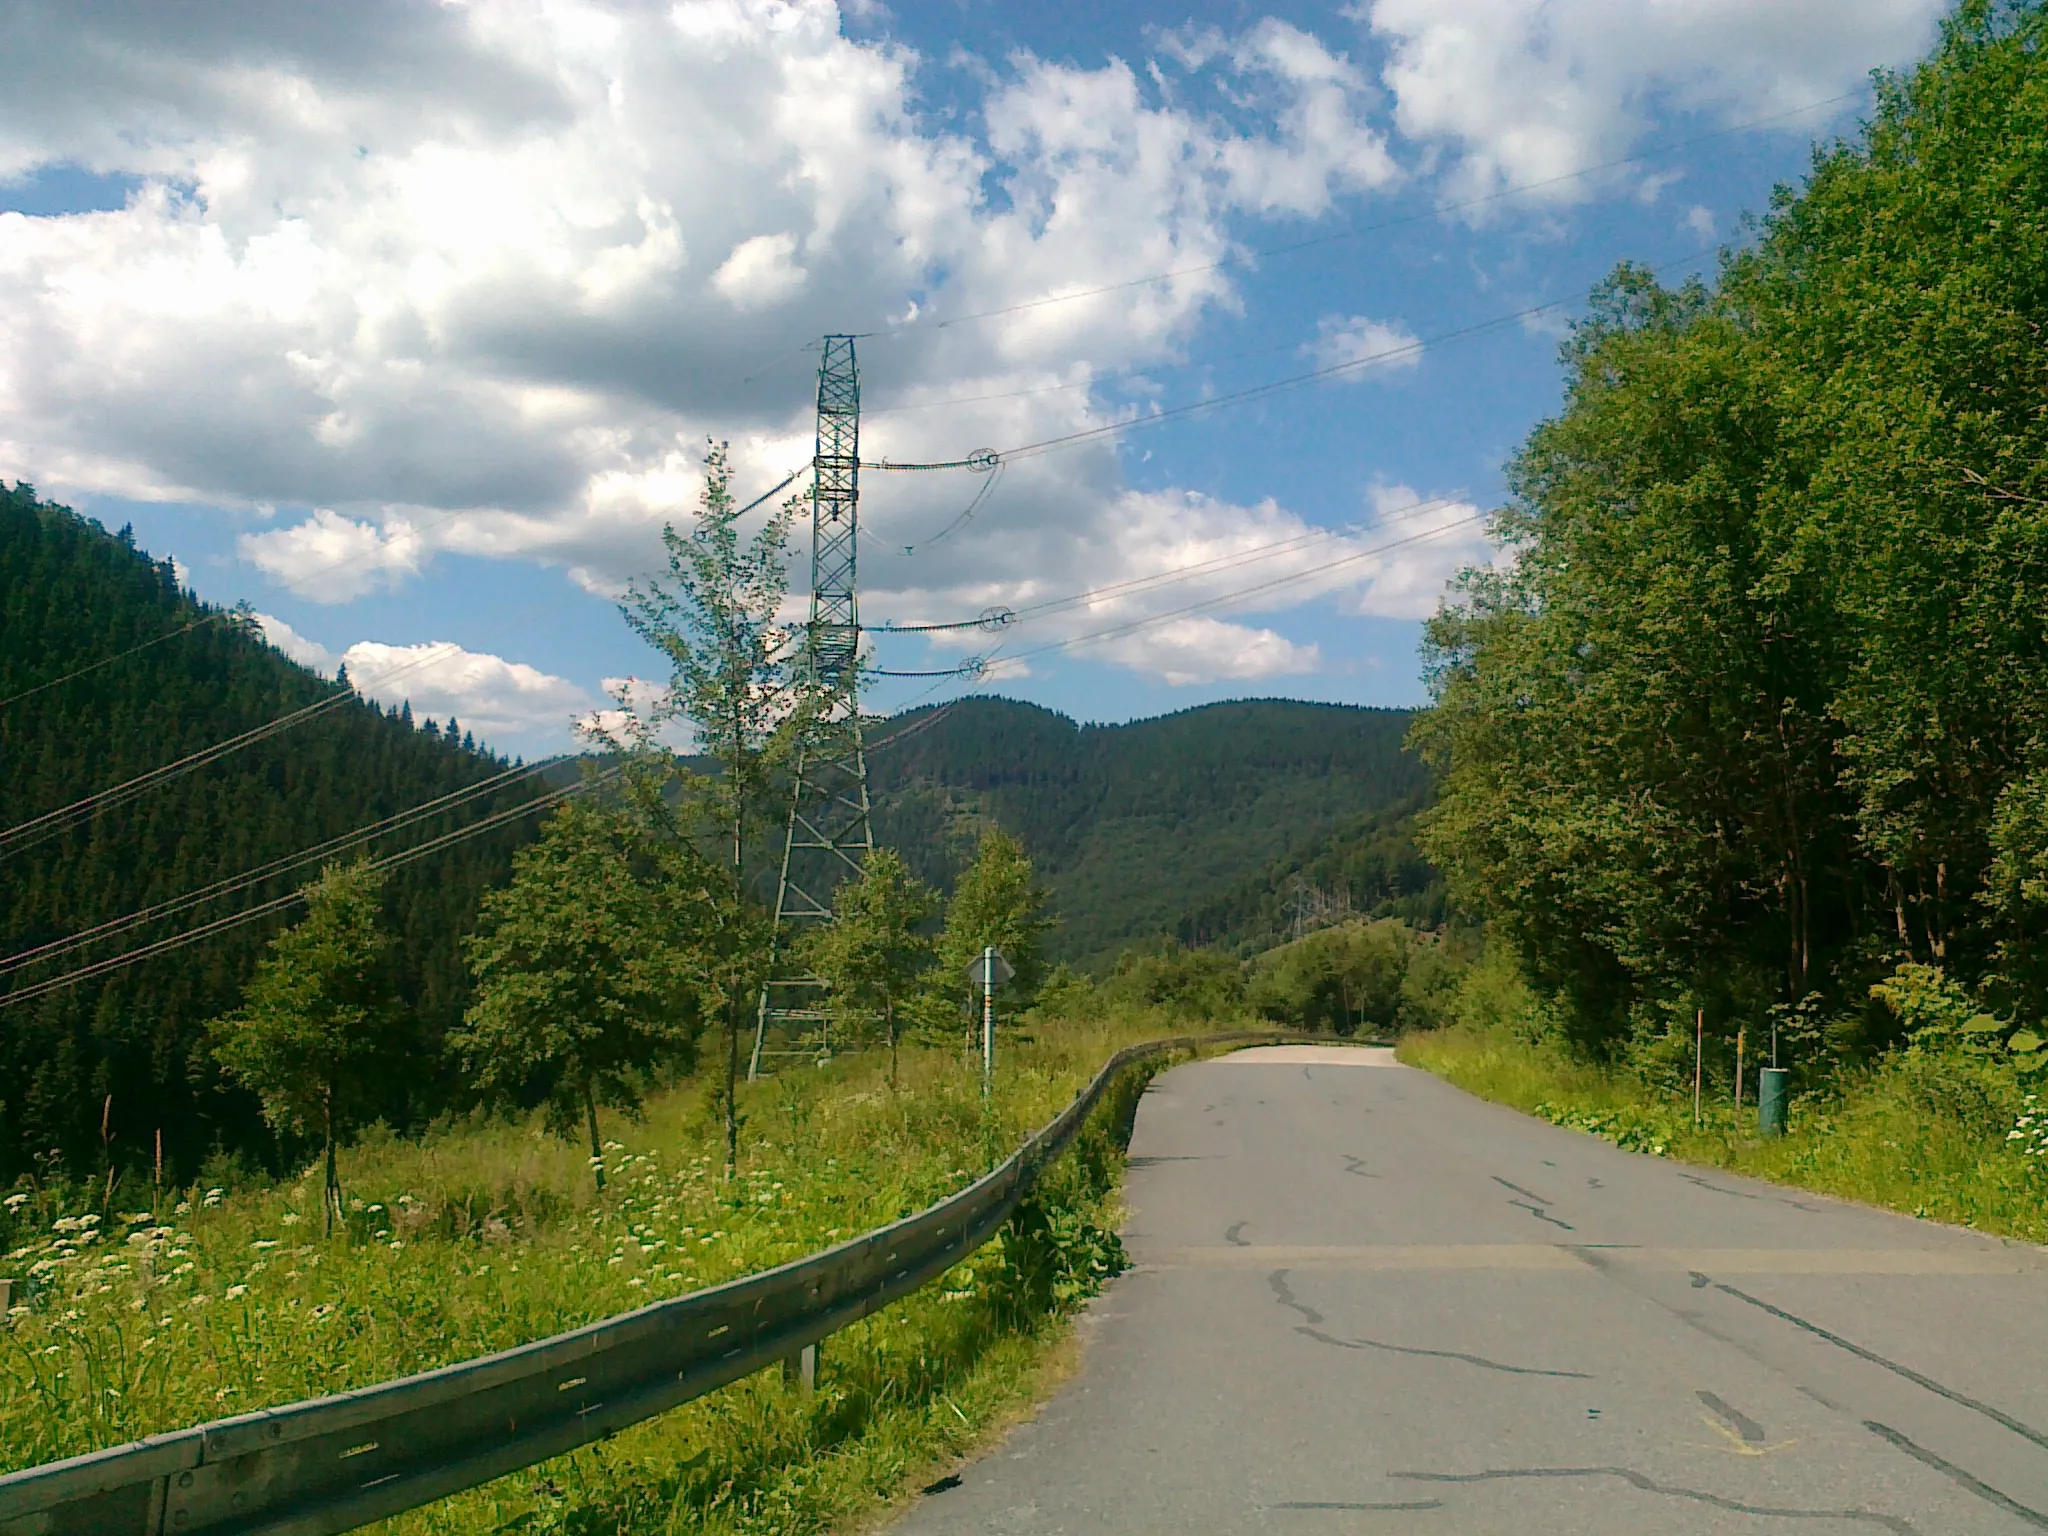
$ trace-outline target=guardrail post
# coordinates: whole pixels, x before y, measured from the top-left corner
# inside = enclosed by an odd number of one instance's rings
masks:
[[[798,1388],[802,1393],[809,1394],[815,1390],[819,1347],[815,1342],[782,1359],[782,1373],[785,1383]]]

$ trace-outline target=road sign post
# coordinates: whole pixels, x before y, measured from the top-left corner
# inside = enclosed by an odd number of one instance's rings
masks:
[[[981,988],[983,1009],[982,1026],[982,1093],[985,1101],[991,1095],[995,1045],[995,1031],[993,999],[996,988],[1012,979],[1014,971],[998,948],[987,945],[981,954],[967,968],[970,982]]]

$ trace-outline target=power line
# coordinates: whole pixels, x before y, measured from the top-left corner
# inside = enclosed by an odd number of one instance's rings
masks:
[[[966,507],[937,533],[926,539],[903,547],[904,557],[912,556],[919,550],[940,542],[967,524],[988,501],[1002,477],[1005,466],[1002,460],[990,454],[993,466]]]
[[[476,783],[201,888],[0,960],[0,977],[35,965],[236,893],[304,865],[314,863],[494,793],[549,769],[552,765],[544,763],[504,770]]]
[[[1017,623],[1112,595],[1127,594],[1136,589],[1156,589],[1205,574],[1271,559],[1308,545],[1388,526],[1457,503],[1453,497],[1436,497],[1398,510],[1364,529],[1314,528],[1273,543],[1105,586],[1069,596],[1027,605],[1015,610]]]
[[[106,667],[146,649],[215,623],[232,615],[232,610],[222,609],[172,630],[0,700],[0,709]]]
[[[893,339],[919,330],[940,329],[1127,290],[1177,278],[1205,274],[1230,266],[1348,241],[1461,212],[1676,153],[1863,97],[1866,86],[1855,90],[1690,137],[1624,157],[1464,199],[1435,203],[1424,209],[1341,231],[1272,246],[1248,249],[1209,262],[1168,269],[1096,287],[1047,296],[997,308],[939,319],[915,319],[885,330],[861,334],[860,339]]]
[[[1391,348],[1146,415],[1060,435],[1002,451],[999,457],[1006,463],[1090,441],[1253,402],[1292,389],[1369,368],[1374,365],[1421,353],[1429,348],[1483,334],[1583,302],[1576,298],[1556,300],[1506,313]],[[1659,275],[1715,253],[1710,247],[1649,269]]]
[[[102,810],[126,802],[241,749],[267,739],[356,698],[352,689],[344,687],[320,700],[169,763],[0,832],[0,859],[25,850],[57,835]],[[394,669],[378,674],[381,683],[459,648],[445,641]]]
[[[1264,591],[1320,577],[1346,566],[1457,530],[1483,523],[1488,513],[1473,514],[1353,554],[1310,571],[1292,573],[1206,599],[1160,614],[1152,615],[1060,641],[1052,642],[1018,653],[1011,659],[1018,660],[1073,648],[1096,640],[1115,638],[1210,608],[1230,604]]]
[[[0,1009],[28,1001],[66,987],[167,953],[285,909],[303,900],[306,892],[299,889],[166,938],[0,996]],[[614,776],[618,771],[615,767],[573,785],[547,793],[411,848],[371,862],[368,868],[380,872],[397,868],[490,831],[529,814],[545,810]]]
[[[221,609],[200,619],[1,700],[2,708],[97,670],[179,636],[235,616],[234,609]],[[371,549],[332,561],[284,584],[287,590],[293,590],[315,579],[347,568],[372,557],[377,550]],[[441,525],[471,509],[455,509],[418,525],[412,532],[419,533]]]

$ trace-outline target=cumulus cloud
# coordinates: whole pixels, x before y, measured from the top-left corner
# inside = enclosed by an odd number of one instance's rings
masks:
[[[1314,672],[1321,662],[1319,647],[1295,643],[1270,628],[1255,628],[1204,617],[1173,619],[1140,632],[1093,643],[1088,650],[1136,670],[1151,673],[1176,686],[1222,681],[1246,681]]]
[[[1369,498],[1373,511],[1373,535],[1355,569],[1355,588],[1345,601],[1346,610],[1363,616],[1420,620],[1433,614],[1447,584],[1463,569],[1490,564],[1498,553],[1486,537],[1482,509],[1455,495],[1424,498],[1409,486],[1382,484],[1372,487]]]
[[[482,742],[504,751],[534,755],[571,750],[578,745],[576,727],[602,709],[597,699],[571,681],[526,664],[444,642],[402,645],[360,640],[338,653],[301,633],[284,620],[259,612],[255,616],[268,642],[295,662],[332,676],[344,665],[356,691],[391,708],[409,702],[417,719],[454,717]]]
[[[240,540],[241,556],[294,592],[336,603],[410,579],[444,550],[552,564],[608,596],[659,558],[658,530],[696,498],[704,438],[730,439],[743,495],[764,488],[810,456],[810,337],[861,329],[871,450],[899,458],[948,458],[1100,426],[1126,407],[1103,381],[1175,357],[1203,316],[1236,300],[1224,262],[1246,220],[1312,218],[1398,181],[1369,71],[1312,34],[1274,20],[1175,44],[1153,69],[1017,58],[985,77],[977,137],[922,114],[909,49],[847,39],[829,0],[688,0],[671,7],[506,0],[427,8],[397,0],[219,8],[173,22],[158,6],[21,1],[9,13],[21,47],[0,48],[0,176],[58,163],[141,178],[125,208],[68,217],[0,216],[0,455],[50,486],[233,506],[314,508]],[[1072,550],[1114,545],[1120,574],[1158,561],[1116,526],[1124,488],[1113,447],[1102,443],[1012,469],[987,513],[917,561],[864,570],[870,611],[959,607],[999,568],[1026,587],[1102,575]],[[911,543],[957,514],[972,486],[875,484],[869,516]],[[1101,294],[1085,291],[1166,269],[1181,275]],[[916,322],[997,313],[970,325]]]
[[[351,520],[323,507],[295,527],[239,536],[238,547],[243,557],[298,595],[323,603],[343,603],[418,571],[426,552],[424,541],[405,517],[393,517],[381,529],[369,522]]]
[[[1320,369],[1333,369],[1356,363],[1362,366],[1341,376],[1351,381],[1385,377],[1391,373],[1420,366],[1423,348],[1418,337],[1402,322],[1380,322],[1364,316],[1327,315],[1318,320],[1316,339],[1301,350]]]
[[[1653,0],[1373,0],[1360,12],[1373,61],[1279,20],[1163,39],[1156,60],[1083,66],[1021,55],[983,73],[976,114],[927,114],[910,49],[846,38],[830,0],[618,0],[165,6],[16,0],[0,24],[0,178],[59,163],[140,180],[124,208],[58,218],[0,214],[0,458],[47,487],[295,512],[238,543],[258,571],[310,598],[337,603],[411,579],[443,552],[550,564],[607,596],[660,559],[659,528],[695,501],[704,439],[730,439],[740,494],[753,496],[810,458],[813,338],[862,331],[866,454],[942,460],[1101,428],[1140,407],[1116,381],[1180,358],[1201,320],[1238,302],[1226,262],[1262,221],[1314,219],[1401,182],[1389,122],[1475,187],[1573,168],[1626,142],[1654,98],[1724,116],[1810,100],[1921,41],[1936,0]],[[1173,621],[1104,646],[1124,663],[1178,678],[1286,675],[1314,657],[1252,617],[1313,600],[1408,614],[1457,543],[1368,562],[1371,531],[1314,530],[1284,508],[1128,490],[1111,444],[1018,460],[969,521],[970,476],[868,477],[862,604],[869,618],[929,620],[1092,590],[1098,595],[1030,616],[1008,644],[1063,643],[1139,616]],[[486,667],[466,673],[464,718],[518,720],[604,707]],[[1332,360],[1408,339],[1397,322],[1333,314],[1311,345]],[[1202,569],[1149,585],[1136,578],[1188,562]]]
[[[319,672],[332,674],[340,661],[340,657],[318,642],[302,634],[287,622],[274,616],[258,612],[255,617],[269,644],[293,661]]]
[[[1366,0],[1353,10],[1388,51],[1381,77],[1394,101],[1394,121],[1407,138],[1453,151],[1453,195],[1473,196],[1570,174],[1626,155],[1660,102],[1728,123],[1784,113],[1854,90],[1874,66],[1903,63],[1925,48],[1949,0],[1648,0]],[[1584,182],[1566,182],[1545,191],[1560,202],[1592,195]],[[1788,119],[1787,127],[1809,133],[1832,114],[1818,112]]]

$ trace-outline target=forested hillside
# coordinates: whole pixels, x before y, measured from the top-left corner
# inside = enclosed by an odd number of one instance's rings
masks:
[[[1255,954],[1308,930],[1351,918],[1398,918],[1421,930],[1440,927],[1449,917],[1448,895],[1441,874],[1428,860],[1416,842],[1417,819],[1428,798],[1420,792],[1386,807],[1350,817],[1319,842],[1294,850],[1225,891],[1187,910],[1176,925],[1175,937],[1187,947],[1220,947],[1242,955]]]
[[[1051,938],[1056,955],[1098,966],[1128,941],[1181,931],[1192,914],[1214,910],[1202,937],[1238,939],[1238,928],[1257,921],[1262,897],[1244,893],[1246,880],[1291,858],[1299,866],[1333,852],[1332,835],[1383,809],[1414,801],[1428,782],[1424,765],[1402,748],[1411,713],[1272,700],[1219,703],[1123,726],[1084,725],[1035,706],[999,699],[969,699],[941,710],[913,711],[893,721],[877,738],[902,732],[871,755],[877,839],[902,849],[922,877],[946,885],[971,851],[975,830],[992,821],[1023,839],[1053,895],[1061,926]],[[1339,853],[1325,875],[1358,881],[1357,901],[1373,903],[1427,882],[1411,868],[1385,876],[1365,856],[1353,874]]]
[[[1489,917],[1562,1030],[1597,1053],[1690,1055],[1694,1010],[1704,1008],[1713,1061],[1730,1056],[1735,1029],[1774,1023],[1801,1062],[1855,1059],[1899,1039],[1968,1039],[1991,1054],[2035,1052],[2048,998],[2048,19],[2042,3],[1963,4],[1924,66],[1881,82],[1876,116],[1858,139],[1822,150],[1803,189],[1781,193],[1753,248],[1729,255],[1716,281],[1666,290],[1640,269],[1619,270],[1565,348],[1566,404],[1521,450],[1498,533],[1519,558],[1471,581],[1431,631],[1439,708],[1421,734],[1446,777],[1424,837],[1462,900]]]
[[[21,486],[0,489],[0,844],[0,955],[10,956],[236,874],[499,773],[506,765],[461,743],[459,723],[424,725],[351,697],[301,723],[47,835],[6,836],[7,830],[338,693],[335,685],[283,658],[243,618],[201,606],[180,590],[171,566]],[[189,1174],[212,1150],[265,1144],[254,1098],[228,1086],[201,1044],[204,1021],[234,1006],[264,944],[293,914],[287,911],[170,954],[0,1009],[0,1182],[52,1162],[76,1177],[102,1165],[102,1118],[120,1162],[150,1162],[159,1129],[171,1169]],[[425,1047],[460,1016],[466,988],[457,939],[469,926],[481,890],[502,877],[531,824],[518,822],[394,873],[387,891],[397,984]],[[0,979],[2,995],[292,889],[304,871]],[[439,1056],[425,1051],[387,1076],[386,1116],[400,1125],[437,1107]],[[508,787],[371,848],[378,855],[522,802],[532,791]]]

